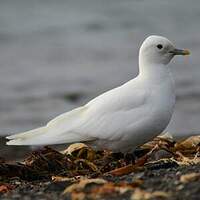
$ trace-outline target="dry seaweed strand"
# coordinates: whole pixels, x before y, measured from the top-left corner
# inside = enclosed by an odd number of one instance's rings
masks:
[[[86,145],[81,143],[73,144],[68,147],[64,152],[59,152],[53,149],[45,146],[42,150],[34,151],[25,159],[23,163],[6,163],[2,157],[0,164],[0,176],[4,176],[11,177],[17,176],[23,179],[32,180],[51,177],[53,175],[62,175],[70,177],[81,175],[86,175],[92,177],[98,176],[109,172],[113,175],[121,175],[130,173],[134,171],[140,170],[148,161],[148,157],[151,157],[152,153],[158,149],[163,149],[171,153],[174,159],[179,165],[188,164],[199,163],[199,148],[200,136],[194,136],[184,140],[180,141],[176,143],[169,137],[157,137],[153,140],[143,145],[140,149],[146,149],[148,153],[142,157],[137,160],[135,165],[126,165],[123,159],[116,159],[111,152],[107,151],[95,151]]]

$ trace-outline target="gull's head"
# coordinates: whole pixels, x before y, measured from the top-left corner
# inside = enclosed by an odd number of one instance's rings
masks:
[[[140,62],[144,63],[155,64],[160,64],[164,65],[168,64],[175,55],[188,55],[191,53],[187,50],[183,50],[175,48],[175,47],[171,41],[170,41],[166,38],[165,37],[152,35],[145,39],[140,49],[139,58],[140,56]]]

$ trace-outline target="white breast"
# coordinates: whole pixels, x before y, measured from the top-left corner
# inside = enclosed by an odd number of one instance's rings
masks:
[[[175,101],[174,82],[170,79],[162,83],[158,86],[152,88],[152,92],[151,96],[152,100],[152,107],[153,107],[152,112],[152,116],[156,122],[154,124],[156,129],[157,126],[159,130],[157,131],[164,131],[161,129],[165,129],[169,122],[172,116],[174,108],[175,102]]]

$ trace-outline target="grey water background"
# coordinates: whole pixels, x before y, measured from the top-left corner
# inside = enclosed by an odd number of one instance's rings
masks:
[[[171,64],[176,83],[177,101],[173,118],[168,128],[173,133],[181,134],[189,132],[200,132],[200,0],[167,0],[163,1],[158,0],[34,0],[0,0],[0,135],[5,135],[42,126],[55,116],[85,103],[94,97],[135,77],[138,72],[138,48],[146,36],[153,34],[166,36],[175,43],[177,47],[190,49],[192,53],[188,58],[176,57]]]

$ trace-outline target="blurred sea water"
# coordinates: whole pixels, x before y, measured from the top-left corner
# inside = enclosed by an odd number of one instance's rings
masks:
[[[200,0],[194,0],[189,1],[183,0],[166,1],[155,0],[61,0],[0,0],[0,135],[5,135],[42,126],[55,116],[85,103],[94,97],[135,77],[138,72],[138,48],[146,36],[153,34],[166,36],[175,43],[177,47],[190,49],[192,53],[190,57],[176,57],[171,64],[176,82],[177,101],[173,118],[168,128],[171,132],[179,134],[190,132],[198,132],[200,128],[200,30],[199,22],[200,18]]]

